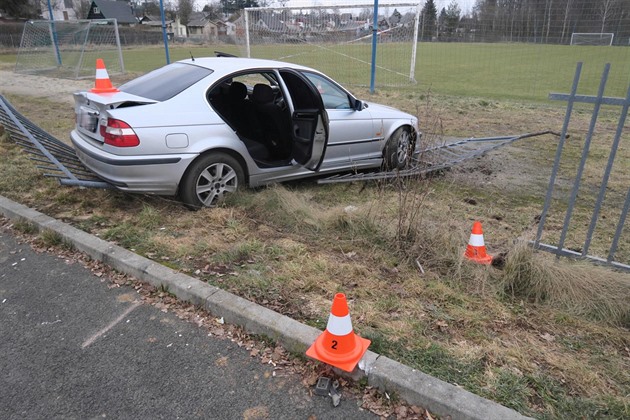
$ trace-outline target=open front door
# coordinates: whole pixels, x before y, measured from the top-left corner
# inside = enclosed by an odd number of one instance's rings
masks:
[[[315,86],[303,75],[293,69],[281,69],[280,74],[289,92],[293,106],[291,129],[291,134],[293,142],[292,157],[295,162],[312,171],[317,171],[321,165],[325,154],[329,130],[328,117],[320,94]]]

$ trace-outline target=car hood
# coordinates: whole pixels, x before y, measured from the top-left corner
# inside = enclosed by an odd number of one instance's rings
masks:
[[[414,118],[413,116],[398,109],[388,106],[376,103],[370,102],[366,102],[368,106],[368,109],[373,116],[373,117],[378,118]]]

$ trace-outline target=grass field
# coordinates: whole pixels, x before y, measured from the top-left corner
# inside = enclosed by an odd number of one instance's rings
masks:
[[[398,90],[468,97],[545,101],[549,92],[566,92],[570,90],[577,61],[584,63],[580,94],[596,94],[604,63],[612,63],[606,95],[624,97],[630,80],[630,47],[609,47],[530,44],[440,43],[418,43],[416,71],[417,84],[401,86]],[[370,49],[368,45],[340,46],[322,48],[310,45],[282,44],[284,45],[255,46],[251,55],[263,58],[279,58],[314,67],[347,84],[369,86],[370,74]],[[165,53],[162,47],[138,47],[123,50],[126,71],[143,73],[165,64]],[[402,73],[409,73],[410,44],[379,44],[377,65]],[[233,45],[186,46],[176,45],[169,48],[171,61],[197,56],[209,56],[218,50],[242,56],[245,50]],[[16,56],[11,54],[0,55],[0,62],[15,63]],[[377,76],[377,85],[381,78],[390,77],[389,71],[381,71]],[[403,83],[405,78],[396,75],[395,83]]]
[[[321,329],[325,328],[331,297],[339,290],[350,296],[353,327],[373,342],[370,349],[537,418],[630,418],[630,275],[533,252],[515,241],[532,238],[542,206],[557,140],[550,136],[523,141],[435,177],[402,184],[348,184],[319,186],[310,180],[236,194],[224,207],[190,213],[174,200],[108,191],[65,188],[42,176],[9,139],[0,140],[0,193],[183,272]],[[356,87],[357,95],[418,115],[427,141],[441,135],[492,135],[560,128],[565,110],[559,103],[547,103],[532,91],[532,80],[550,90],[568,91],[579,49],[551,46],[426,44],[419,67],[436,76],[430,90],[422,83],[407,89],[381,89],[371,98],[365,88]],[[578,209],[578,241],[609,150],[619,113],[606,107],[600,118],[604,136],[597,136],[592,146],[593,164],[586,172],[588,189],[581,191]],[[17,109],[59,138],[65,139],[74,122],[68,115],[68,109],[45,99],[13,95],[8,97]],[[560,199],[565,198],[590,118],[589,110],[578,106],[556,192]],[[481,220],[489,252],[505,257],[505,268],[470,265],[461,257],[474,219]],[[595,68],[607,61],[624,70],[625,81],[612,75],[609,95],[624,96],[629,72],[627,49],[595,47],[586,66]],[[128,70],[139,73],[164,64],[164,51],[158,47],[124,51]],[[630,149],[624,143],[610,191],[625,194],[630,181]],[[619,213],[607,213],[592,249],[596,255],[605,255],[611,227]],[[173,48],[172,59],[206,55],[221,47]],[[548,219],[549,236],[557,235],[562,216],[555,212]],[[627,230],[618,256],[630,262],[630,243]],[[568,80],[558,74],[561,51],[567,52]],[[548,60],[522,69],[518,62],[532,60],[541,55]],[[514,82],[496,80],[506,73]],[[476,82],[457,83],[465,76]],[[568,88],[550,88],[564,82]]]

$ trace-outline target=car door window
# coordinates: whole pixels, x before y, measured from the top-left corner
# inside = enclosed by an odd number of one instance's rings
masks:
[[[303,73],[317,88],[321,96],[326,109],[352,109],[351,104],[347,93],[340,87],[324,77],[315,73],[303,72]]]

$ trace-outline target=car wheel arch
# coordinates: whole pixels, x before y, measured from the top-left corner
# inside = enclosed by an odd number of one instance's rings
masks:
[[[211,154],[217,153],[221,153],[226,154],[237,160],[243,171],[244,177],[244,184],[249,186],[249,169],[245,160],[241,154],[237,152],[232,149],[226,148],[211,148],[213,149],[208,149],[202,152],[193,160],[189,164],[184,172],[181,177],[178,186],[178,190],[181,186],[182,182],[186,177],[188,173],[195,163],[204,157]]]
[[[406,129],[411,133],[412,141],[417,142],[418,140],[418,130],[412,125],[408,123],[401,123],[399,124],[392,124],[387,132],[383,136],[384,141],[385,139],[385,144],[397,130],[401,128]],[[384,144],[382,151],[384,154],[385,150],[385,146]]]
[[[416,144],[418,140],[418,132],[413,125],[407,123],[403,123],[398,125],[392,125],[390,130],[388,132],[384,137],[385,141],[382,148],[381,153],[383,158],[383,162],[385,169],[391,170],[392,165],[389,161],[388,154],[388,150],[392,151],[390,143],[394,135],[400,130],[405,130],[409,132],[410,136],[410,153],[413,153],[417,145]]]

